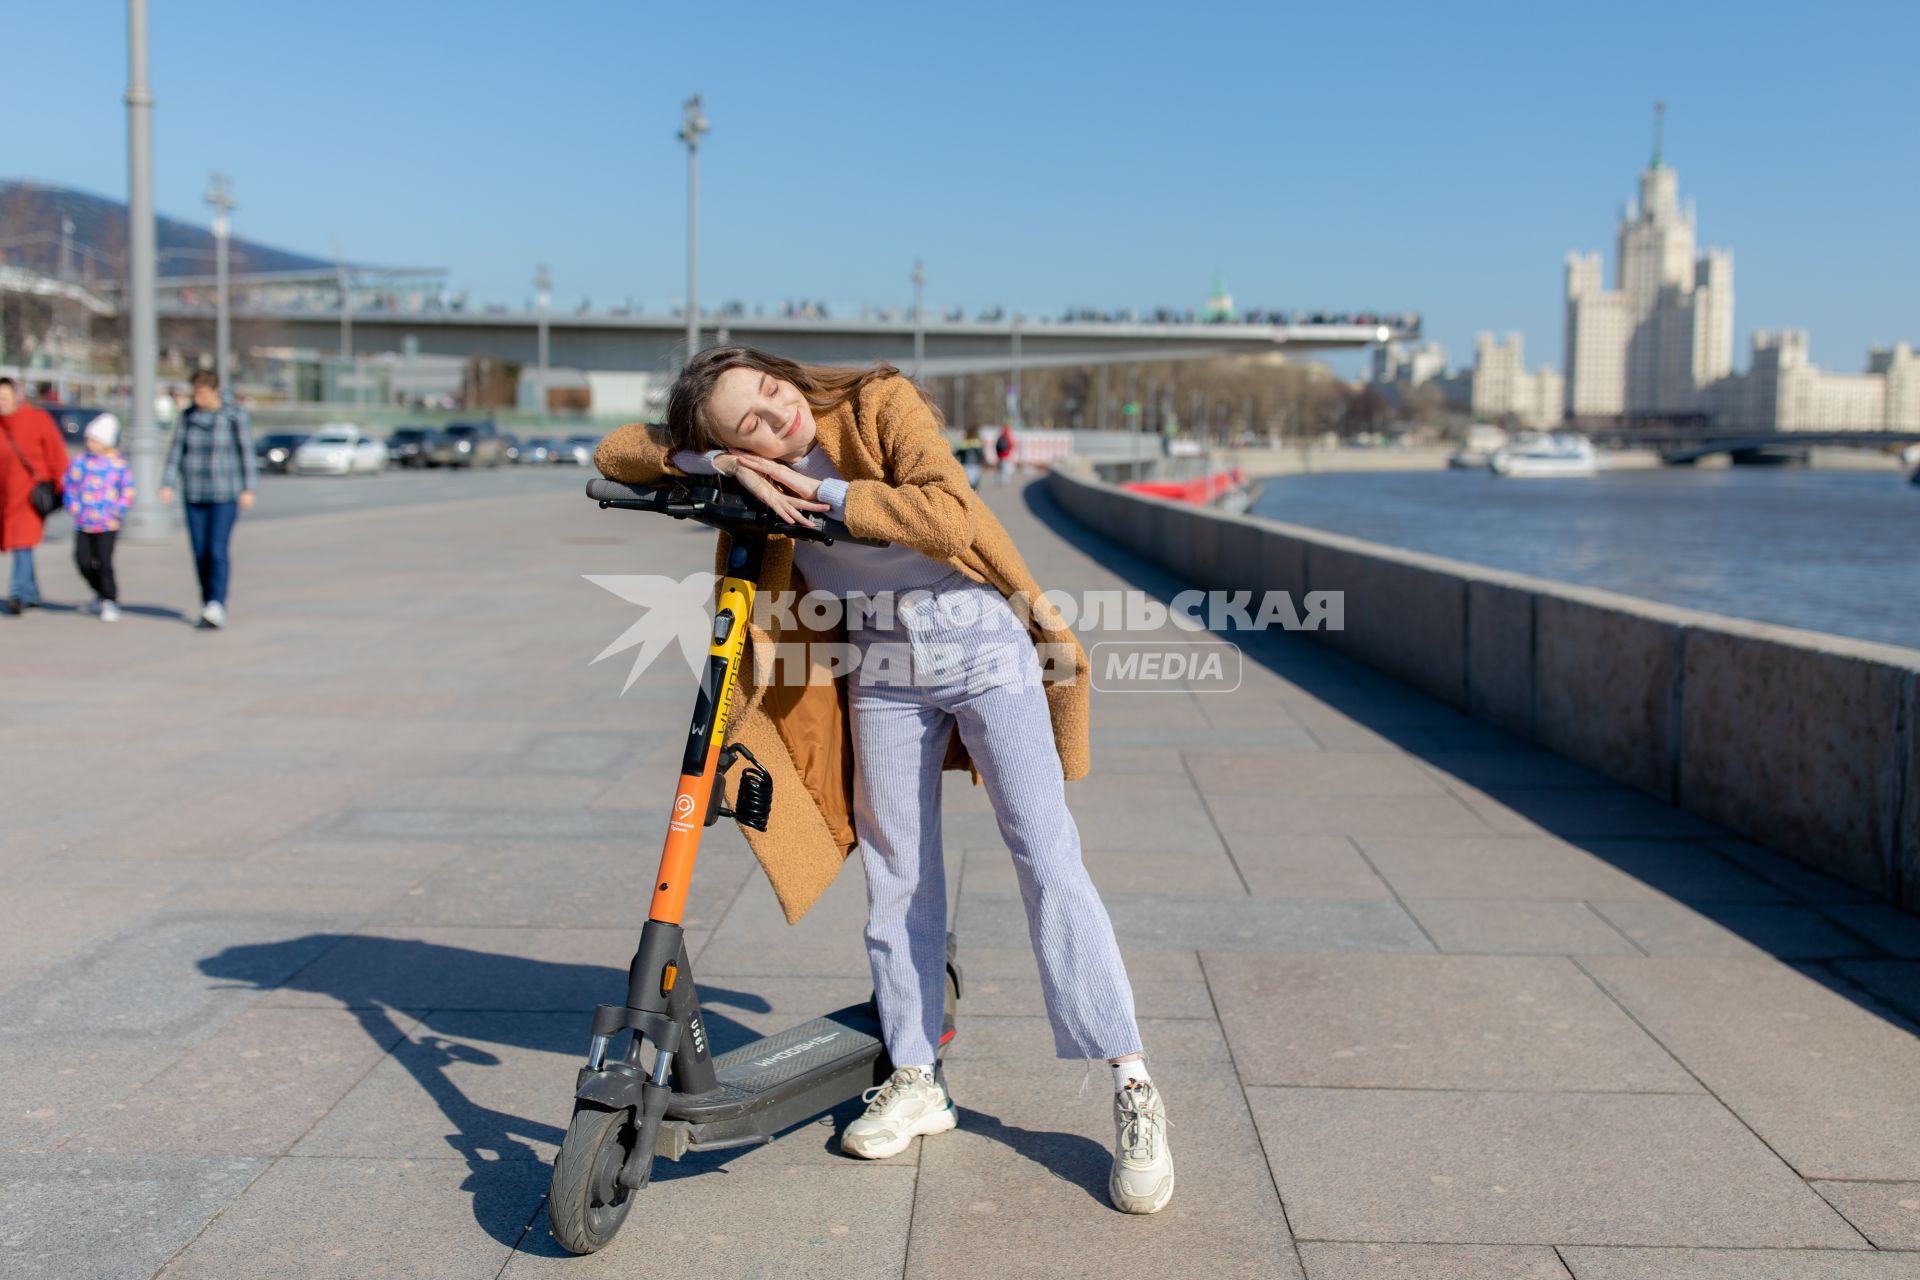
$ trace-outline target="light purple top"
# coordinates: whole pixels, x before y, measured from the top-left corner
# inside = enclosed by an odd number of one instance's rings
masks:
[[[880,548],[839,541],[830,546],[815,542],[796,541],[794,558],[810,589],[842,598],[858,593],[871,596],[886,592],[900,593],[933,584],[953,572],[947,565],[899,543]],[[818,500],[829,504],[829,517],[844,523],[848,486],[822,448],[815,447],[791,466],[799,473],[819,480]],[[704,455],[683,450],[672,455],[673,464],[689,474],[717,474],[713,461],[722,451],[716,450]]]

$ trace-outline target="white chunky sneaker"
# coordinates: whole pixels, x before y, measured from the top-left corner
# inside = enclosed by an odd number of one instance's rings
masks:
[[[845,1154],[866,1159],[879,1159],[899,1154],[907,1148],[914,1137],[950,1131],[957,1126],[957,1114],[944,1086],[932,1075],[918,1068],[904,1067],[894,1071],[885,1084],[866,1091],[862,1099],[869,1104],[863,1116],[849,1124],[840,1136],[840,1148]]]
[[[116,602],[110,601],[101,601],[98,606],[97,613],[102,621],[110,623],[118,621],[120,617],[120,611]]]
[[[200,625],[206,629],[218,629],[224,627],[226,620],[226,612],[223,604],[217,601],[205,603],[200,619]]]
[[[1131,1214],[1152,1214],[1164,1207],[1173,1194],[1175,1178],[1167,1131],[1169,1126],[1164,1101],[1151,1083],[1135,1083],[1115,1094],[1116,1147],[1109,1180],[1109,1198],[1116,1208]]]

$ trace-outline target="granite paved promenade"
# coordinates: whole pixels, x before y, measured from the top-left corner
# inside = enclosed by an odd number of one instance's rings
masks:
[[[564,1257],[549,1238],[542,1199],[592,1004],[617,994],[643,912],[690,691],[686,667],[669,656],[620,696],[626,660],[588,664],[637,612],[580,576],[709,568],[707,534],[573,496],[504,490],[495,496],[243,523],[230,632],[200,635],[170,611],[193,598],[183,547],[123,549],[128,617],[116,627],[51,609],[0,626],[0,1277],[955,1277],[1311,1277],[1315,1280],[1789,1280],[1920,1275],[1920,922],[1463,717],[1292,636],[1251,647],[1237,693],[1118,692],[1095,697],[1095,776],[1068,791],[1135,982],[1152,1069],[1170,1099],[1180,1192],[1158,1217],[1122,1217],[1103,1198],[1111,1130],[1105,1072],[1054,1060],[1013,876],[981,793],[949,775],[945,823],[967,988],[948,1072],[962,1126],[877,1164],[842,1159],[832,1138],[847,1109],[763,1148],[664,1165],[616,1244],[589,1260]],[[867,993],[857,864],[790,930],[736,832],[714,829],[688,918],[714,1036],[722,1048]],[[1032,487],[989,492],[1044,584],[1169,594],[1181,586],[1070,524]],[[79,598],[59,549],[41,567],[54,600]]]

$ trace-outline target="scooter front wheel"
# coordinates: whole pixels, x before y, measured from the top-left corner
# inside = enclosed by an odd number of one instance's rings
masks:
[[[575,1254],[594,1253],[612,1241],[630,1210],[635,1192],[619,1184],[618,1175],[639,1137],[631,1109],[611,1110],[586,1101],[576,1101],[574,1114],[554,1162],[548,1205],[551,1232],[562,1247]]]

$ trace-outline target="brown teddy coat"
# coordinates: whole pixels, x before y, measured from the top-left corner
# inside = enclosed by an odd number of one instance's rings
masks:
[[[816,410],[817,442],[848,484],[844,513],[850,533],[909,546],[1022,603],[1048,679],[1046,690],[1055,744],[1067,779],[1083,778],[1089,770],[1089,665],[1071,629],[1048,604],[1003,526],[973,490],[931,411],[907,377],[871,381],[854,399],[828,410]],[[832,881],[853,846],[853,756],[843,680],[818,678],[804,686],[774,682],[773,644],[845,640],[844,631],[789,633],[778,617],[755,608],[729,726],[729,737],[751,750],[772,775],[776,800],[766,833],[742,828],[790,923],[798,920]],[[626,484],[650,484],[682,473],[668,460],[672,450],[664,428],[633,423],[605,437],[595,456],[601,474]],[[763,597],[805,590],[804,580],[793,570],[793,540],[775,535],[768,542],[758,588]],[[956,730],[949,745],[946,768],[970,769],[971,762]],[[730,540],[722,534],[715,571],[723,574]]]

